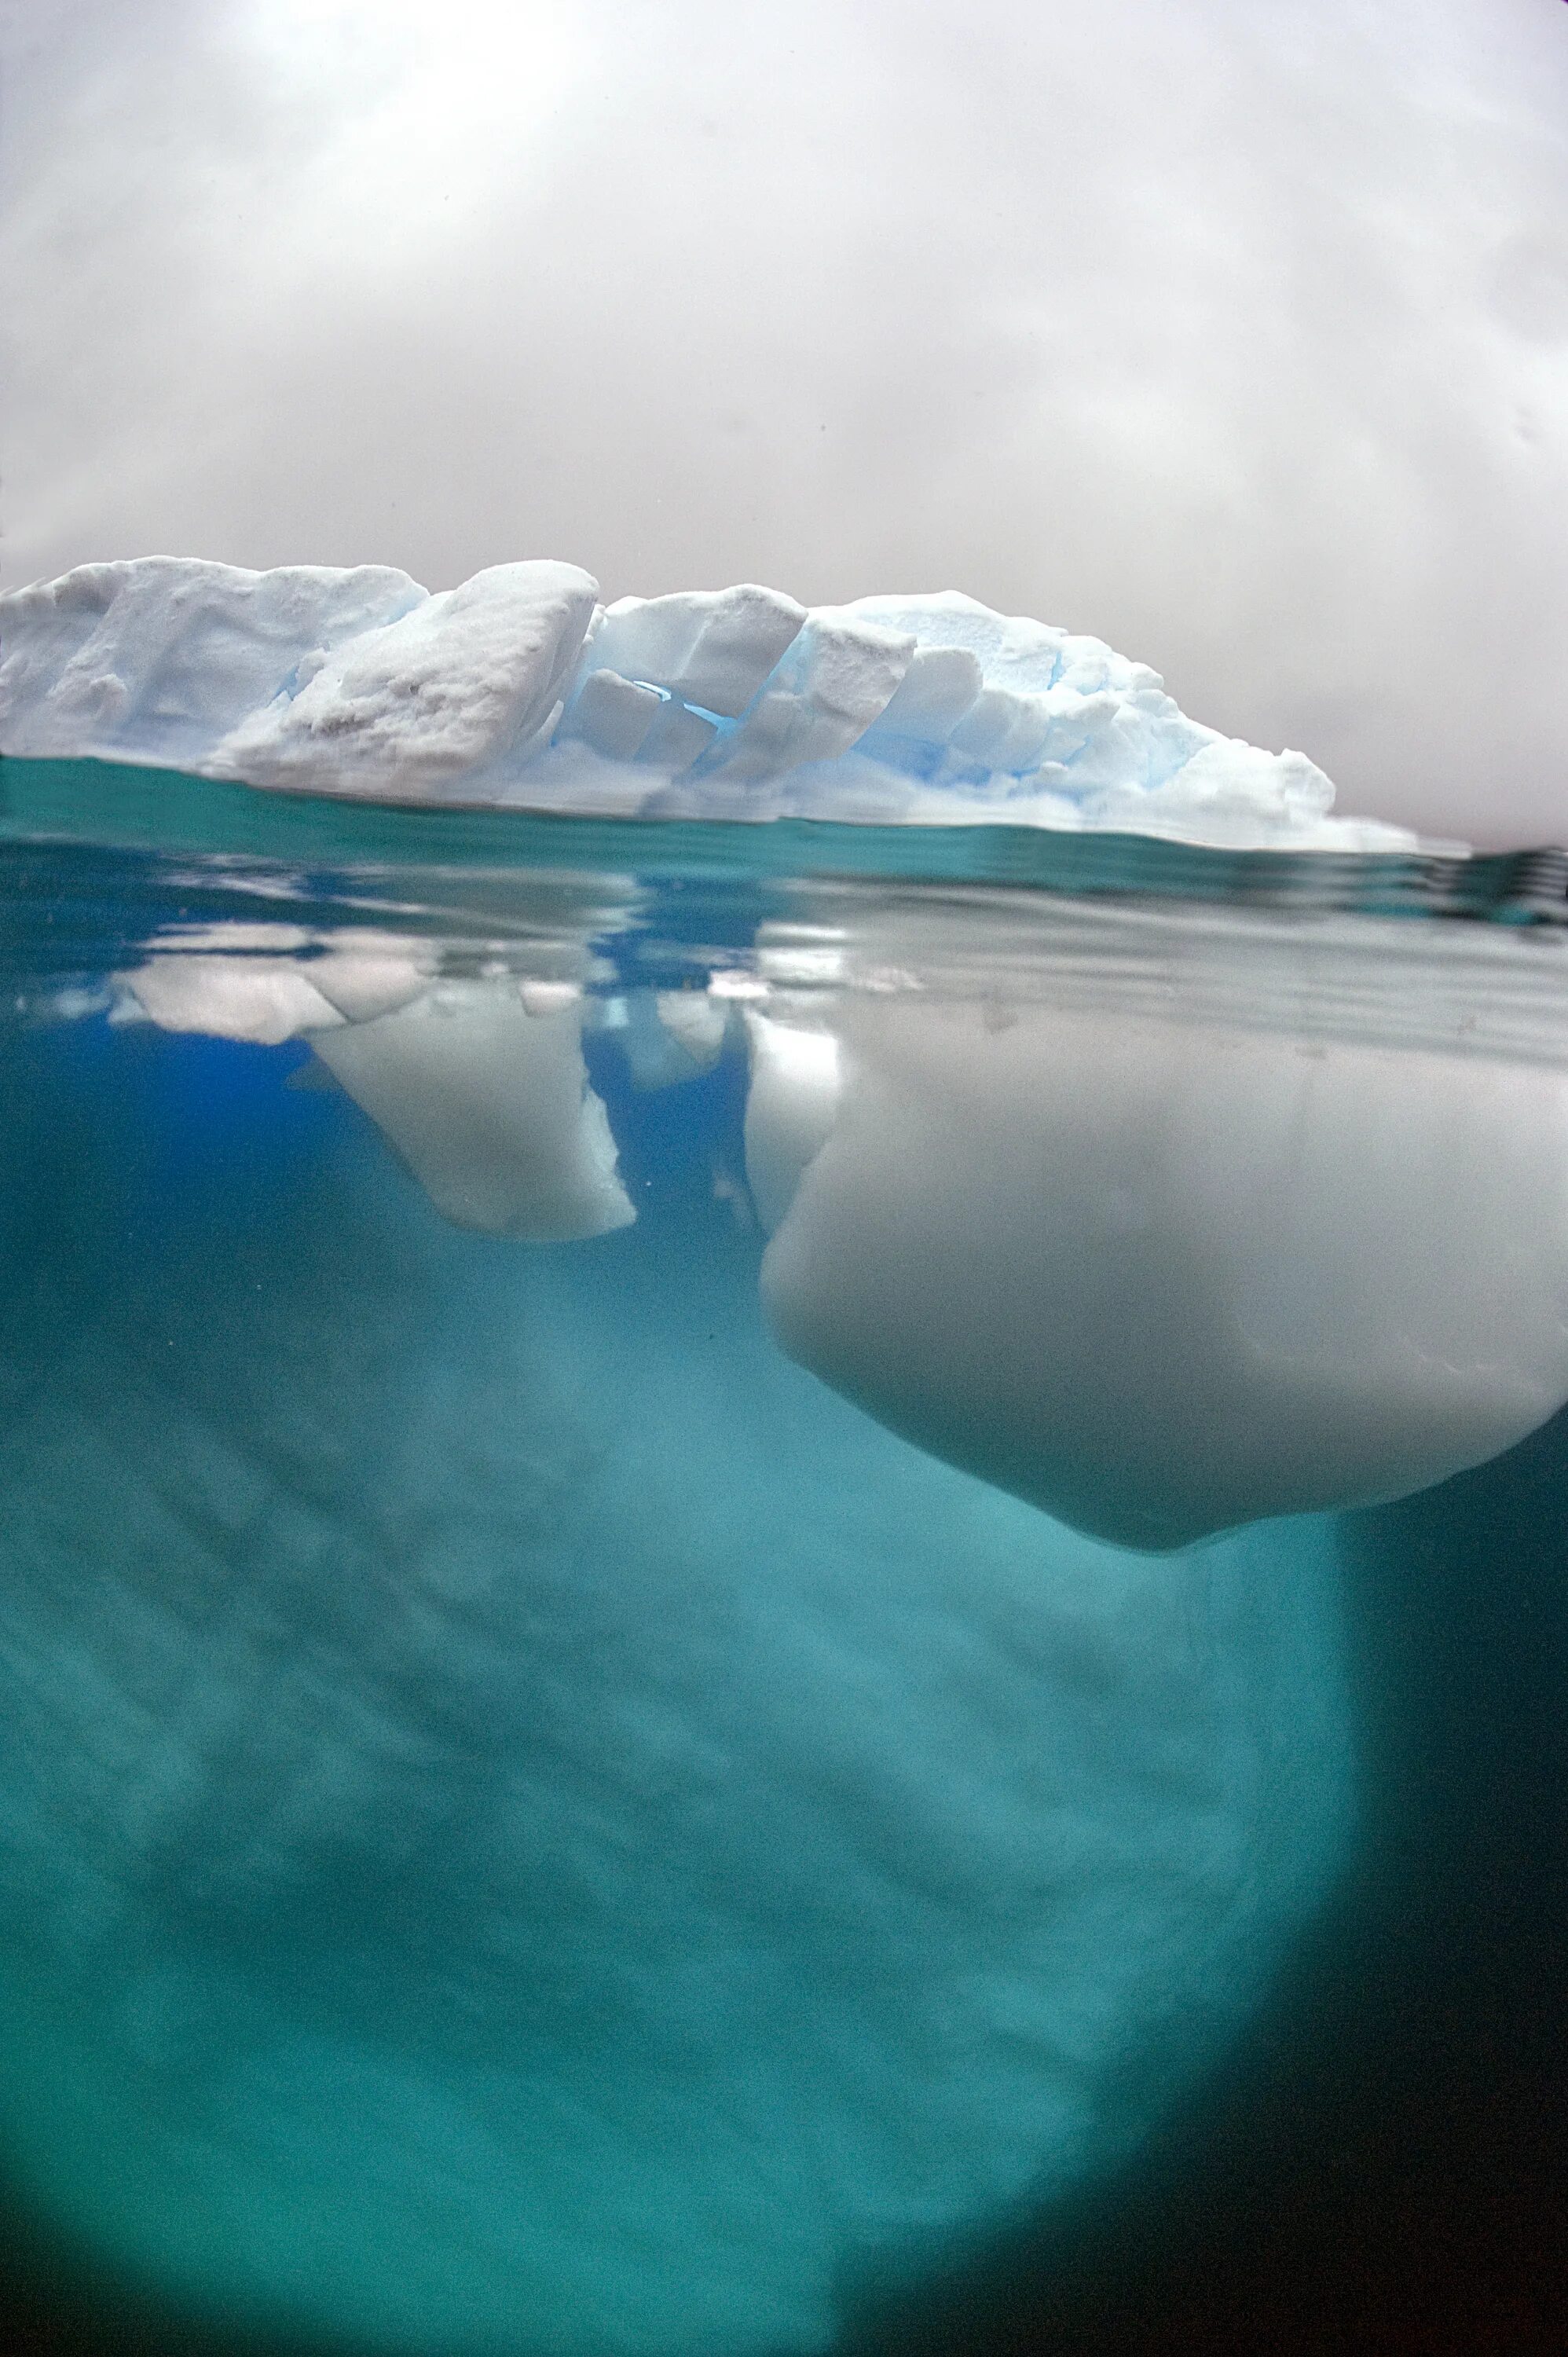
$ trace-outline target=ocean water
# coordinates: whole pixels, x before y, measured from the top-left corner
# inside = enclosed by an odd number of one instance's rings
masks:
[[[1562,2315],[1567,1420],[1552,1413],[1565,1329],[1562,863],[1236,855],[1013,831],[614,823],[355,808],[90,764],[5,762],[0,798],[0,2184],[16,2317],[91,2347],[720,2357],[903,2349],[1380,2345],[1396,2322],[1493,2347],[1552,2346]]]

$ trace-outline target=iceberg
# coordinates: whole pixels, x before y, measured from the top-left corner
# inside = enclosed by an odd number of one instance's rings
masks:
[[[338,790],[413,800],[432,799],[460,780],[478,797],[487,778],[506,763],[525,765],[530,746],[561,716],[560,690],[573,665],[594,608],[595,584],[571,566],[538,564],[494,566],[451,592],[426,597],[392,623],[306,654],[287,692],[234,723],[210,751],[209,772],[276,787],[311,787],[328,770]]]
[[[1389,1056],[1362,1039],[1184,1018],[1179,976],[1165,1011],[998,1008],[993,999],[870,985],[864,940],[858,978],[832,980],[830,945],[805,952],[823,987],[804,1021],[773,974],[739,980],[748,1074],[744,1156],[751,1205],[769,1239],[761,1286],[777,1337],[801,1363],[908,1438],[1081,1529],[1126,1546],[1175,1547],[1255,1518],[1380,1501],[1424,1486],[1509,1446],[1568,1398],[1564,1084],[1551,1059],[1475,1056],[1447,1039]],[[13,754],[165,763],[275,790],[655,817],[812,817],[1121,828],[1238,845],[1369,849],[1407,837],[1332,815],[1332,787],[1307,759],[1226,740],[1181,714],[1155,673],[1091,638],[991,610],[960,593],[873,597],[815,609],[758,585],[601,603],[591,576],[554,561],[499,565],[435,596],[391,567],[239,569],[160,557],[90,566],[0,599],[0,739]],[[673,1086],[712,1066],[730,1031],[724,988],[584,997],[589,931],[579,936],[575,982],[442,976],[395,940],[311,945],[275,929],[225,926],[159,944],[122,982],[155,1024],[265,1045],[303,1037],[449,1219],[539,1243],[602,1236],[635,1219],[604,1103],[586,1077],[585,1024],[609,1025],[640,1087]]]
[[[842,1084],[840,1041],[834,1028],[786,1021],[748,1008],[746,1015],[749,1050],[749,1077],[744,1133],[746,1169],[754,1206],[763,1230],[770,1236],[788,1214],[803,1174],[827,1140],[836,1125]]]
[[[434,596],[394,568],[244,570],[210,562],[157,557],[92,565],[0,597],[0,751],[37,759],[81,758],[166,766],[279,790],[638,816],[801,817],[932,825],[983,823],[1137,832],[1237,847],[1393,849],[1414,841],[1403,829],[1334,814],[1331,783],[1301,752],[1269,753],[1201,726],[1181,712],[1155,673],[1091,637],[993,611],[959,592],[865,598],[812,609],[758,584],[600,603],[596,581],[577,567],[547,560],[499,565]]]
[[[206,770],[225,729],[299,686],[301,669],[340,642],[377,636],[426,599],[426,593],[401,570],[375,565],[343,570],[302,565],[256,573],[211,563],[154,556],[128,563],[84,565],[56,581],[0,596],[0,749],[14,753],[79,753]]]

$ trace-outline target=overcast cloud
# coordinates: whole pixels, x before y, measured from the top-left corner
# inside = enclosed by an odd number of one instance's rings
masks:
[[[1196,716],[1271,746],[1299,745],[1338,780],[1340,804],[1488,841],[1568,835],[1568,7],[1560,0],[1316,0],[1311,11],[1242,0],[603,1],[491,0],[13,0],[4,20],[4,577],[12,586],[89,558],[168,550],[242,563],[392,561],[438,587],[497,559],[550,554],[587,565],[610,595],[757,577],[810,600],[943,586],[1101,635],[1159,669]]]

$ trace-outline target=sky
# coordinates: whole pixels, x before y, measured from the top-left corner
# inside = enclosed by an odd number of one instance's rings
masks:
[[[1568,5],[1554,0],[0,0],[0,587],[95,559],[166,551],[244,564],[392,562],[438,588],[495,561],[549,554],[586,565],[609,597],[757,578],[812,602],[942,587],[1099,636],[1157,669],[1193,716],[1264,745],[1304,749],[1337,781],[1338,806],[1487,844],[1568,838]]]

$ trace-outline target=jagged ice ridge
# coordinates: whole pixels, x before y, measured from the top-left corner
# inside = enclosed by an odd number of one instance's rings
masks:
[[[14,755],[153,763],[267,787],[403,800],[501,803],[618,815],[764,818],[789,815],[933,823],[983,821],[1123,830],[1241,846],[1391,848],[1412,842],[1402,829],[1331,815],[1332,784],[1301,752],[1270,753],[1203,726],[1183,715],[1155,673],[1091,637],[993,611],[959,593],[873,597],[810,610],[779,591],[752,585],[601,604],[591,576],[550,560],[501,564],[434,596],[395,567],[293,567],[258,573],[204,561],[158,557],[91,565],[0,597],[0,749]]]

